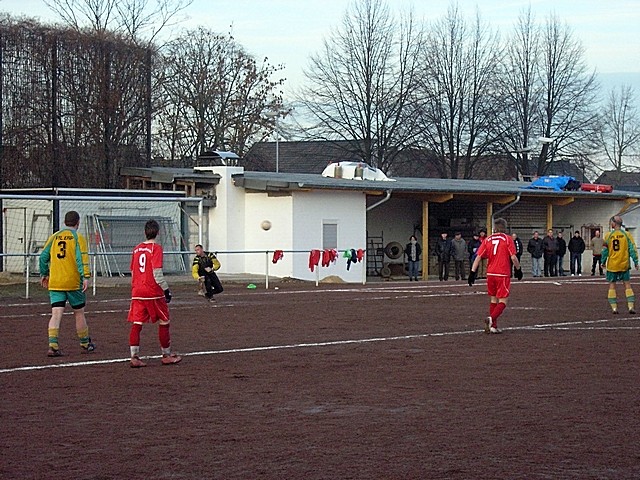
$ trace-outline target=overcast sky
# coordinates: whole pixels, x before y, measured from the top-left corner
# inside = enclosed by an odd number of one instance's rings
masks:
[[[323,38],[329,36],[332,28],[339,25],[350,0],[195,0],[186,11],[187,17],[179,27],[192,27],[203,25],[222,33],[232,30],[235,38],[256,58],[268,57],[271,64],[283,64],[290,89],[303,82],[302,70],[307,64],[309,55],[320,50]],[[484,19],[504,35],[510,34],[519,14],[530,5],[537,19],[542,20],[551,13],[557,14],[559,18],[567,22],[583,45],[588,65],[600,73],[606,74],[635,72],[640,79],[640,0],[459,0],[458,4],[465,17],[471,19],[477,8]],[[412,6],[415,12],[426,21],[433,21],[445,14],[450,3],[445,0],[387,0],[392,9],[398,10]],[[0,10],[16,15],[23,15],[49,20],[55,19],[42,0],[0,0]]]

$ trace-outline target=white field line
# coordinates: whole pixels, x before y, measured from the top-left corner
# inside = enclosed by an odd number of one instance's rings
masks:
[[[387,284],[370,284],[366,286],[351,288],[324,288],[320,287],[301,290],[260,290],[247,293],[224,293],[224,297],[243,297],[247,295],[255,296],[260,295],[291,295],[315,293],[317,294],[350,293],[397,292],[411,293],[423,290],[431,290],[438,291],[444,289],[470,289],[466,282],[458,283],[450,282],[424,282],[408,286],[405,282],[399,282]],[[554,282],[543,280],[532,280],[512,281],[512,285],[527,284],[554,284],[567,285],[578,284],[582,285],[587,284],[604,286],[608,283],[603,279],[598,280],[587,277],[582,278],[570,277],[568,279]],[[26,302],[6,304],[5,307],[18,307],[49,306],[49,302]],[[88,304],[120,302],[129,302],[130,298],[122,298],[105,300],[95,299],[88,295]],[[486,285],[486,280],[477,280],[474,288]],[[174,297],[174,300],[180,301],[180,297]],[[633,277],[632,284],[636,284]]]
[[[446,337],[451,336],[477,334],[484,331],[481,329],[447,332],[439,332],[420,334],[345,340],[265,346],[250,347],[221,350],[213,350],[185,353],[180,354],[184,356],[202,356],[257,352],[306,348],[315,348],[331,346],[352,345],[380,342],[410,340],[433,337]],[[504,331],[514,331],[518,330],[539,331],[554,329],[571,330],[621,330],[640,329],[640,325],[636,327],[599,327],[591,325],[635,319],[638,317],[623,317],[612,319],[602,319],[598,320],[541,324],[536,325],[505,328]],[[92,366],[127,362],[130,358],[111,359],[51,364],[45,365],[33,365],[0,369],[0,374],[63,368]],[[146,359],[160,359],[159,355],[142,357]]]
[[[361,301],[400,300],[410,298],[417,298],[475,296],[479,295],[486,296],[486,292],[476,291],[458,293],[444,292],[431,293],[411,292],[399,290],[388,293],[406,293],[403,295],[386,295],[351,297],[344,297],[342,301],[350,301],[348,302]],[[225,308],[229,307],[234,308],[245,306],[256,306],[257,302],[242,302],[241,298],[236,301],[227,302],[222,299],[214,303],[196,303],[190,302],[184,305],[179,302],[172,302],[172,309],[186,310],[193,309],[202,309],[203,307],[214,308]],[[126,308],[119,309],[97,310],[86,309],[85,313],[87,317],[91,318],[95,315],[106,314],[126,314],[129,310],[129,299],[119,299],[117,300],[102,301],[109,303],[122,303],[127,305]],[[7,318],[14,319],[21,318],[44,317],[51,317],[50,310],[38,313],[29,313],[5,315],[0,315],[0,320]],[[19,307],[39,305],[44,309],[48,307],[49,303],[41,303],[37,304],[15,304],[10,306]],[[370,293],[378,293],[375,291],[359,292],[356,290],[347,290],[343,292]],[[64,314],[69,316],[74,314],[71,310],[67,309]],[[287,292],[290,293],[299,293],[297,292]],[[335,301],[339,300],[334,298]]]

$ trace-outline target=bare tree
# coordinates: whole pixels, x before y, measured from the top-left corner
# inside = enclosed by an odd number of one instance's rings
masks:
[[[475,164],[489,149],[495,140],[491,133],[497,117],[495,110],[495,95],[499,61],[501,50],[497,34],[488,29],[478,15],[471,26],[466,23],[455,6],[451,6],[444,18],[436,22],[430,31],[423,58],[424,71],[421,76],[421,89],[419,98],[422,141],[425,147],[435,153],[436,168],[442,178],[470,178]]]
[[[29,185],[112,187],[120,186],[119,167],[125,165],[145,165],[149,157],[150,94],[148,79],[151,74],[151,51],[115,35],[91,35],[24,22],[13,24],[9,22],[0,26],[3,61],[3,87],[2,95],[3,113],[3,143],[19,146],[10,155],[21,154],[20,162],[28,173],[11,181]],[[6,165],[12,164],[19,157],[13,157]]]
[[[400,18],[392,16],[387,5],[380,0],[359,0],[352,4],[344,14],[341,25],[324,42],[323,50],[311,57],[309,68],[304,72],[310,84],[301,90],[299,104],[308,114],[313,126],[309,131],[312,138],[324,140],[348,140],[358,150],[354,152],[365,162],[386,172],[390,170],[394,159],[403,148],[414,143],[414,117],[410,115],[419,62],[418,54],[422,41],[422,33],[411,12]]]
[[[598,116],[595,110],[598,88],[594,73],[588,73],[584,58],[584,50],[580,42],[575,39],[569,27],[553,15],[548,16],[543,26],[536,26],[529,9],[520,16],[515,32],[511,39],[504,64],[506,75],[502,77],[502,93],[505,99],[504,122],[505,127],[501,139],[504,150],[512,155],[519,173],[544,175],[554,161],[565,157],[580,158],[583,170],[588,168],[589,155],[595,152],[597,145]],[[538,143],[535,138],[544,139]]]
[[[282,93],[280,89],[285,79],[271,80],[282,67],[269,65],[268,58],[259,63],[244,51],[232,36],[223,36],[204,28],[188,31],[167,45],[163,52],[164,64],[161,101],[162,105],[157,117],[164,140],[156,145],[160,152],[170,156],[172,162],[186,157],[193,159],[212,147],[223,150],[232,150],[240,155],[244,154],[255,140],[264,138],[273,127],[274,119],[267,118],[264,113],[268,111],[282,111]]]
[[[155,39],[162,29],[172,24],[178,14],[191,4],[194,0],[44,0],[44,2],[53,12],[57,14],[65,25],[77,31],[89,31],[95,33],[104,33],[108,31],[126,36],[132,40],[143,41],[149,44]]]
[[[629,164],[628,158],[633,155],[638,155],[640,148],[640,117],[637,109],[634,89],[628,85],[622,85],[619,90],[611,89],[602,118],[601,141],[608,165],[613,167],[619,175]]]
[[[528,156],[533,150],[532,139],[536,136],[540,136],[541,132],[535,132],[540,122],[539,115],[539,107],[542,103],[542,86],[539,80],[539,66],[540,60],[539,45],[540,31],[529,8],[519,16],[514,33],[508,40],[503,65],[503,71],[499,78],[500,82],[500,95],[503,99],[501,121],[495,133],[501,141],[502,149],[511,159],[515,164],[517,172],[524,175],[530,175],[532,166]]]
[[[598,118],[595,108],[597,99],[598,87],[595,78],[595,73],[588,73],[584,58],[584,48],[574,37],[567,23],[562,23],[555,15],[550,15],[546,21],[542,36],[541,73],[544,96],[540,116],[541,120],[540,129],[543,138],[554,138],[553,143],[543,143],[537,163],[537,174],[544,174],[549,164],[558,153],[569,154],[583,153],[595,149],[597,140]]]

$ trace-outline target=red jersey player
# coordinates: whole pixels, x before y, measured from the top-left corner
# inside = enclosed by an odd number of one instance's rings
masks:
[[[489,314],[485,321],[485,333],[497,334],[502,332],[497,328],[497,320],[506,307],[510,291],[511,266],[513,262],[514,275],[518,280],[522,279],[522,271],[516,255],[516,249],[512,237],[506,233],[507,229],[507,221],[501,218],[494,220],[494,233],[485,239],[478,249],[476,258],[472,266],[468,281],[469,285],[474,285],[477,270],[482,258],[488,259],[487,274],[487,284],[488,294],[491,296]]]
[[[130,364],[133,369],[147,366],[139,357],[141,329],[144,323],[159,323],[159,340],[163,356],[161,361],[164,366],[181,362],[181,357],[171,353],[168,303],[171,301],[171,293],[162,272],[163,260],[163,248],[155,242],[160,228],[158,222],[150,219],[145,225],[145,235],[147,240],[134,248],[130,268],[132,275],[132,297],[128,320],[131,324],[129,341],[130,345],[131,359]]]

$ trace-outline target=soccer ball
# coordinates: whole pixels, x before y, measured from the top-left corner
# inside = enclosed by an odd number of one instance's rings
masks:
[[[268,231],[272,226],[271,222],[268,220],[263,220],[261,224],[261,228],[266,231]]]

